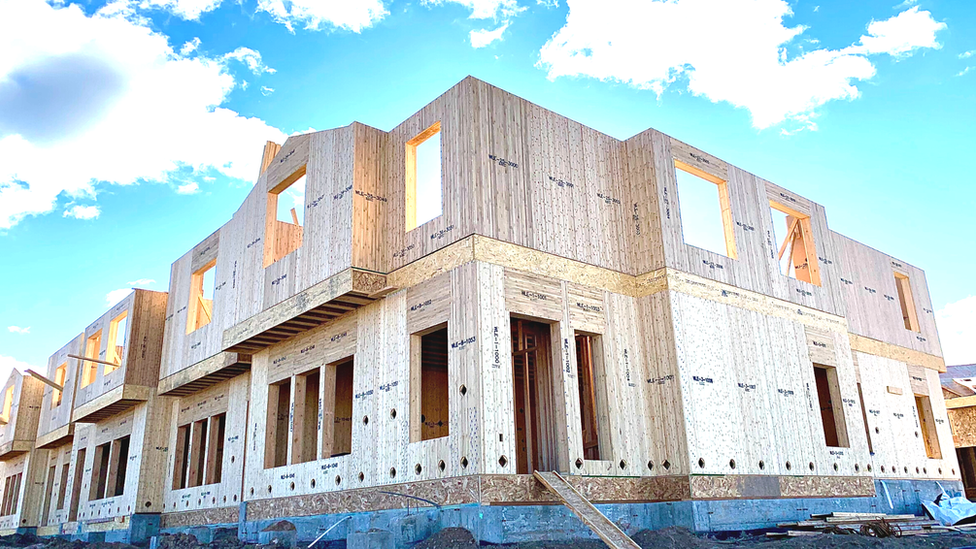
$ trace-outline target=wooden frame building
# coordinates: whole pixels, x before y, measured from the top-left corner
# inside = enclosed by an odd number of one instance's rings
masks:
[[[150,317],[162,339],[157,378],[150,362],[98,393],[78,388],[72,422],[99,422],[74,434],[74,454],[87,447],[89,465],[103,436],[132,418],[131,443],[144,447],[140,473],[165,463],[166,479],[134,477],[111,507],[82,502],[89,519],[159,512],[163,531],[235,525],[248,540],[282,517],[294,522],[301,537],[343,514],[355,517],[337,536],[419,505],[460,510],[450,520],[478,529],[480,539],[515,542],[544,517],[523,504],[554,502],[531,472],[557,471],[590,500],[619,504],[633,528],[663,526],[649,506],[675,504],[671,522],[702,530],[741,529],[796,517],[798,509],[842,505],[851,510],[877,509],[891,489],[913,496],[886,500],[900,511],[918,509],[918,498],[960,479],[938,375],[945,368],[923,271],[830,230],[823,206],[653,129],[619,141],[469,76],[389,132],[356,123],[267,144],[258,181],[233,218],[173,263],[166,313]],[[745,500],[769,500],[759,515],[725,512]],[[488,520],[514,505],[520,505],[520,521]],[[143,428],[150,419],[168,427],[157,441]],[[702,196],[712,217],[693,209]],[[711,240],[697,240],[707,225]]]

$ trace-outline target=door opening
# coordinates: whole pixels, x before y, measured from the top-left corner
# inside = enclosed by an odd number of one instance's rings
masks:
[[[517,318],[511,318],[516,442],[516,473],[529,474],[535,470],[544,471],[556,471],[558,455],[555,417],[561,417],[556,410],[557,401],[554,397],[558,379],[553,367],[553,354],[550,335],[551,325]]]

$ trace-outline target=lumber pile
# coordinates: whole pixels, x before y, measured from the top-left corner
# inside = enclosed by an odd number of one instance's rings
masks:
[[[881,513],[851,513],[836,512],[827,514],[813,514],[809,520],[777,524],[777,528],[785,528],[787,531],[767,533],[767,537],[789,537],[816,536],[829,533],[842,535],[847,534],[877,537],[899,537],[930,534],[951,531],[976,531],[976,526],[960,526],[954,527],[942,526],[941,522],[914,515],[892,515]]]

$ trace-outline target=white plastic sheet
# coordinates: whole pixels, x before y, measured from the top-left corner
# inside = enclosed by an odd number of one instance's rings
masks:
[[[976,504],[970,501],[962,495],[950,496],[940,484],[941,492],[932,503],[923,502],[922,504],[932,518],[939,521],[944,525],[948,526],[969,524],[976,523]]]

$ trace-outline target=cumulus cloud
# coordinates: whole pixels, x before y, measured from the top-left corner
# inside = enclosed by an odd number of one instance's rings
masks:
[[[517,0],[423,0],[423,5],[433,6],[448,3],[460,4],[471,11],[470,18],[475,19],[488,19],[511,18],[527,8],[518,5]]]
[[[30,327],[9,326],[8,329],[9,332],[21,334],[29,334],[30,332]]]
[[[470,39],[472,47],[477,48],[482,48],[497,40],[502,40],[502,35],[509,25],[509,23],[507,22],[493,30],[482,29],[480,30],[472,30],[470,33]]]
[[[157,282],[153,279],[143,278],[128,282],[129,285],[134,286],[146,286],[151,285]]]
[[[65,209],[63,213],[63,217],[68,217],[83,220],[90,220],[99,217],[100,213],[98,206],[92,205],[74,205]],[[2,195],[2,189],[0,189],[0,195]]]
[[[110,307],[118,303],[132,292],[132,288],[121,288],[123,289],[118,289],[108,292],[105,297],[105,301],[106,307]]]
[[[948,365],[971,364],[976,363],[976,296],[969,296],[954,303],[950,303],[936,312],[936,319],[945,362]]]
[[[285,25],[290,31],[294,31],[294,25],[302,25],[306,30],[343,29],[358,33],[382,19],[388,12],[381,0],[353,0],[333,1],[311,0],[258,0],[257,10],[269,13],[276,21]]]
[[[142,180],[168,181],[170,173],[179,168],[217,172],[250,182],[257,170],[260,148],[266,140],[281,142],[286,135],[257,118],[248,118],[221,106],[236,83],[226,66],[233,58],[187,57],[174,50],[165,36],[153,31],[146,22],[117,4],[110,4],[89,17],[76,5],[62,7],[49,5],[42,0],[0,2],[0,98],[0,230],[11,227],[25,216],[51,212],[61,197],[95,196],[96,184],[132,184]],[[98,212],[95,206],[70,206],[64,215],[75,216]],[[239,54],[241,61],[260,58]]]
[[[197,36],[191,40],[187,42],[181,47],[180,51],[180,55],[184,56],[188,56],[192,53],[197,50],[201,43],[201,41]]]
[[[186,184],[178,186],[176,190],[178,194],[186,195],[190,195],[195,194],[199,192],[199,188],[197,182],[191,182]]]
[[[197,20],[204,13],[214,10],[221,4],[221,0],[142,0],[137,3],[139,7],[144,9],[153,7],[164,9],[186,20]]]
[[[27,369],[32,369],[36,371],[40,369],[25,362],[18,360],[13,357],[2,355],[0,355],[0,382],[5,382],[9,377],[13,369],[18,369],[21,373]]]
[[[976,55],[976,50],[972,50],[961,53],[958,56],[959,59],[966,59]]]
[[[250,71],[257,75],[264,73],[274,74],[276,70],[266,66],[262,61],[260,53],[249,48],[244,47],[240,47],[235,50],[222,56],[225,61],[230,60],[236,60],[246,65]]]
[[[874,77],[876,70],[870,56],[885,54],[901,58],[922,49],[940,47],[936,34],[947,26],[934,20],[929,12],[913,7],[883,21],[871,21],[859,40],[842,49],[808,48],[817,44],[812,40],[800,40],[807,27],[785,25],[783,19],[792,15],[789,4],[784,0],[568,0],[569,12],[565,25],[541,48],[539,64],[551,79],[566,76],[581,76],[622,82],[661,94],[669,87],[685,87],[695,95],[749,110],[755,128],[765,128],[787,121],[813,130],[818,108],[832,100],[853,100],[861,95],[855,83]]]

